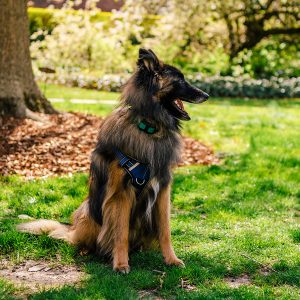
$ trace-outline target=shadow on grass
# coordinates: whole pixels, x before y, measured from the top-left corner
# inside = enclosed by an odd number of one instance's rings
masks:
[[[186,268],[182,269],[163,265],[160,253],[153,252],[136,253],[131,256],[131,263],[132,271],[129,275],[118,274],[112,271],[110,264],[94,256],[85,257],[84,259],[80,258],[77,263],[86,271],[87,276],[78,287],[70,286],[40,292],[33,295],[30,299],[137,299],[141,297],[142,291],[147,292],[147,299],[223,299],[227,298],[234,299],[274,299],[275,292],[266,287],[266,284],[277,285],[282,284],[294,286],[300,286],[294,276],[299,272],[299,268],[291,267],[285,265],[285,270],[275,272],[264,276],[258,275],[260,271],[258,266],[249,267],[247,274],[255,280],[248,286],[241,286],[238,288],[231,288],[226,285],[223,280],[228,276],[232,276],[221,261],[216,257],[207,257],[196,254],[191,255],[186,260]],[[189,283],[189,287],[185,288],[182,284],[183,280]]]

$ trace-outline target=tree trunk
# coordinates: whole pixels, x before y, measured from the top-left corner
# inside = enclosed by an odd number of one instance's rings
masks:
[[[42,94],[39,89],[34,79],[29,48],[29,26],[27,12],[27,0],[0,0],[0,116],[7,115],[18,117],[27,117],[29,110],[38,112],[51,113],[55,113],[56,111]]]

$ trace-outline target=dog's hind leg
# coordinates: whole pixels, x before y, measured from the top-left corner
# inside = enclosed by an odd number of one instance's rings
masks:
[[[178,259],[176,255],[172,246],[171,240],[170,223],[170,190],[171,188],[169,184],[167,187],[163,189],[159,192],[157,200],[156,213],[156,220],[158,225],[159,237],[159,242],[164,259],[166,264],[170,265],[185,266],[182,260]]]
[[[100,225],[94,221],[89,212],[88,201],[84,201],[78,209],[74,213],[72,217],[73,221],[72,229],[69,234],[70,239],[72,243],[80,246],[83,246],[91,250],[95,248],[98,235],[101,229]]]

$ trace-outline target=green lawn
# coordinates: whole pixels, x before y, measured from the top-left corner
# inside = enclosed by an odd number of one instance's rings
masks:
[[[108,100],[114,100],[118,98],[119,94],[117,93],[107,92],[92,90],[84,89],[73,87],[68,87],[51,84],[49,84],[39,83],[39,86],[46,96],[46,97],[53,98],[63,98],[68,100],[71,99],[85,99]]]
[[[17,233],[15,229],[19,214],[27,214],[35,218],[49,218],[67,222],[71,213],[81,202],[87,194],[87,174],[76,174],[72,177],[65,177],[26,181],[18,177],[1,177],[0,182],[0,257],[16,262],[28,259],[44,259],[56,261],[58,256],[62,264],[79,264],[88,275],[79,286],[70,286],[34,293],[31,299],[137,299],[141,292],[149,291],[147,300],[157,297],[169,299],[299,299],[300,287],[300,102],[296,100],[246,100],[215,99],[198,106],[187,106],[193,121],[184,123],[183,130],[185,134],[198,139],[211,146],[224,157],[221,166],[197,166],[181,168],[175,172],[172,199],[173,204],[172,219],[172,234],[176,253],[185,261],[186,269],[163,266],[161,254],[155,251],[133,254],[130,258],[132,272],[128,275],[115,274],[108,263],[91,255],[81,257],[76,249],[62,242],[43,236],[35,236]],[[116,99],[118,95],[102,94],[98,92],[50,86],[47,90],[47,96],[54,98],[61,94],[68,99],[77,98],[96,99]],[[114,106],[94,104],[85,106],[68,102],[54,104],[59,110],[87,111],[102,115],[107,114]],[[250,277],[250,284],[234,288],[229,287],[225,281],[229,277],[238,278],[246,274]],[[14,299],[15,288],[4,281],[0,281],[0,299]]]

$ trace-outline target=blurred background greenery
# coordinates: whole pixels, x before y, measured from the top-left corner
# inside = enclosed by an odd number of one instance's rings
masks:
[[[127,74],[133,71],[138,47],[152,48],[164,62],[173,64],[181,69],[195,84],[217,96],[276,97],[300,97],[300,79],[294,79],[300,77],[300,8],[298,0],[231,0],[227,1],[217,0],[179,0],[157,1],[127,0],[119,4],[117,8],[111,12],[105,12],[98,8],[100,1],[95,0],[83,1],[78,7],[78,1],[60,1],[59,9],[52,6],[48,8],[29,7],[31,39],[31,51],[36,75],[39,80],[63,84],[113,91],[117,91],[127,78]],[[41,68],[47,68],[53,70],[52,74],[40,72]],[[32,5],[40,1],[31,1]],[[222,87],[214,89],[217,85]]]

